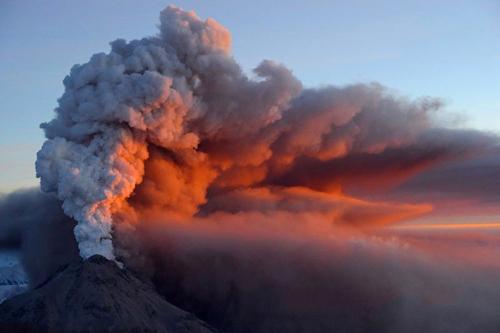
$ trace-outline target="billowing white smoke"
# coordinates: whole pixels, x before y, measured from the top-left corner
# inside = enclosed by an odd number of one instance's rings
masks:
[[[146,139],[165,147],[194,147],[197,143],[197,137],[184,129],[184,121],[195,102],[187,78],[188,70],[178,59],[173,45],[183,41],[168,42],[175,38],[191,38],[189,24],[199,25],[198,39],[204,41],[207,51],[214,43],[214,52],[223,52],[215,42],[216,35],[227,33],[216,25],[205,25],[195,17],[170,7],[164,13],[163,38],[154,38],[128,44],[120,40],[113,43],[113,51],[109,54],[96,54],[86,65],[74,67],[64,83],[66,89],[56,110],[58,117],[49,123],[42,124],[48,138],[37,156],[36,167],[43,191],[54,191],[63,202],[64,211],[78,221],[75,231],[81,254],[84,258],[98,253],[110,259],[114,258],[111,240],[112,213],[132,192],[137,184],[141,182],[144,170],[144,161],[148,156]],[[173,20],[186,22],[186,31],[175,32],[176,25]]]
[[[245,114],[236,117],[229,112],[234,105],[218,105],[219,114],[206,115],[207,106],[198,98],[200,94],[210,95],[211,88],[201,83],[209,80],[211,85],[222,85],[224,89],[246,90],[246,98],[255,101],[261,100],[258,110],[251,118],[260,122],[265,118],[271,121],[278,118],[281,110],[301,88],[295,80],[284,82],[290,87],[283,87],[279,76],[291,77],[288,71],[270,62],[263,63],[256,72],[267,80],[256,82],[249,81],[229,55],[230,35],[226,29],[213,20],[202,21],[192,12],[186,12],[174,7],[169,7],[161,13],[161,35],[128,43],[123,40],[114,40],[110,54],[95,54],[87,64],[74,66],[64,81],[65,91],[56,110],[57,118],[40,126],[45,130],[47,139],[37,156],[36,169],[43,191],[56,193],[62,202],[65,213],[79,221],[75,232],[82,258],[100,254],[110,259],[114,258],[111,236],[112,215],[133,192],[137,184],[141,183],[144,172],[144,162],[148,157],[148,143],[173,151],[192,151],[197,147],[201,130],[207,135],[216,135],[222,122],[243,122]],[[206,116],[206,120],[196,130],[193,122]],[[205,154],[195,152],[195,158],[203,159]],[[233,128],[234,133],[239,133],[239,128]],[[266,81],[277,83],[269,86]]]

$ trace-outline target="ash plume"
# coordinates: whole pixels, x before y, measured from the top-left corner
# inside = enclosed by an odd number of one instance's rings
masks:
[[[243,198],[264,194],[267,205],[284,207],[291,191],[302,191],[302,197],[295,206],[308,206],[309,198],[329,193],[337,197],[328,209],[333,222],[369,224],[374,211],[382,211],[392,208],[386,223],[397,221],[398,211],[403,218],[430,211],[420,204],[368,202],[343,192],[351,187],[362,188],[393,186],[434,165],[473,154],[499,141],[495,136],[471,131],[465,134],[457,130],[439,128],[432,117],[442,106],[439,100],[428,98],[413,100],[399,96],[378,84],[356,84],[351,86],[304,89],[298,79],[283,65],[265,59],[254,71],[256,78],[249,78],[230,54],[231,38],[229,31],[213,19],[202,20],[193,12],[187,12],[175,7],[168,7],[160,14],[159,35],[129,42],[119,39],[111,43],[111,52],[94,54],[86,64],[74,66],[64,81],[65,90],[59,101],[55,119],[41,125],[47,138],[37,156],[36,168],[43,192],[55,193],[67,215],[78,222],[74,230],[81,256],[86,258],[97,253],[114,260],[112,232],[124,210],[139,219],[146,214],[158,212],[186,217],[210,214],[217,210],[238,211],[240,206],[227,207]],[[355,213],[358,207],[362,212],[367,206],[372,213]]]

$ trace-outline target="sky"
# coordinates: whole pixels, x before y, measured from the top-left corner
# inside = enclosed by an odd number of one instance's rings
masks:
[[[254,1],[178,1],[174,3],[163,1],[17,1],[5,0],[0,3],[0,140],[0,192],[8,192],[20,187],[34,186],[38,183],[34,175],[34,160],[44,138],[38,124],[52,119],[57,100],[63,93],[62,81],[74,64],[86,62],[93,53],[109,51],[109,42],[117,38],[132,39],[156,34],[159,12],[170,3],[195,11],[203,18],[212,17],[232,31],[233,55],[246,71],[250,72],[262,59],[270,59],[286,64],[306,86],[341,85],[352,83],[377,81],[409,97],[432,96],[443,98],[448,112],[458,114],[463,126],[498,132],[500,128],[500,32],[500,2],[492,0],[464,1]]]

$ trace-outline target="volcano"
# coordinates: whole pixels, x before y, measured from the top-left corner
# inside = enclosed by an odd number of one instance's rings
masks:
[[[189,313],[169,303],[159,295],[149,283],[143,281],[128,270],[119,268],[116,263],[101,256],[95,255],[86,260],[71,263],[62,267],[46,281],[29,291],[5,301],[0,306],[0,331],[5,332],[176,332],[196,332],[203,333],[216,332],[210,326]]]

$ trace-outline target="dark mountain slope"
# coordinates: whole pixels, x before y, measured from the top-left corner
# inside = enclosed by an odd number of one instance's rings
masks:
[[[125,269],[120,269],[115,263],[100,256],[93,256],[87,260],[73,263],[61,269],[45,282],[28,292],[12,298],[0,304],[0,332],[175,332],[197,332],[204,333],[215,331],[193,315],[180,309],[169,303],[154,291],[153,287],[137,278]]]

